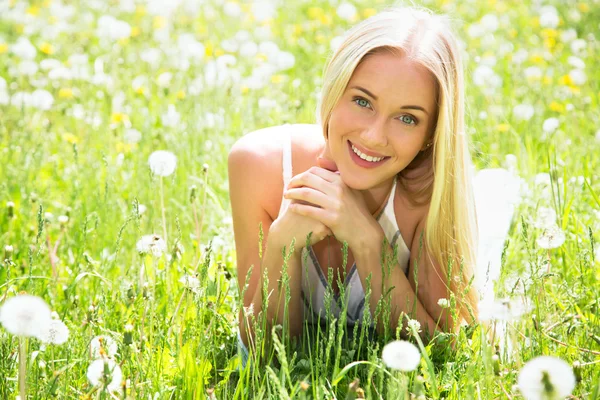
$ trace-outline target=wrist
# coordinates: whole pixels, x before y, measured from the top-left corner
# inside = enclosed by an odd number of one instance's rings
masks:
[[[353,254],[358,258],[367,257],[374,253],[379,252],[381,248],[385,235],[385,234],[381,226],[377,223],[372,228],[365,232],[365,234],[360,236],[359,240],[354,246],[354,248],[351,247]]]

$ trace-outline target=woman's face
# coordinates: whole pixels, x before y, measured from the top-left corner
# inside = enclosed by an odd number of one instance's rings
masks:
[[[434,78],[425,68],[403,56],[382,52],[367,57],[355,70],[341,98],[332,111],[328,127],[328,145],[331,156],[335,162],[345,184],[356,190],[364,190],[384,186],[410,163],[420,151],[424,150],[437,113],[436,100],[436,86]],[[364,160],[354,152],[355,148],[365,156],[378,157]]]

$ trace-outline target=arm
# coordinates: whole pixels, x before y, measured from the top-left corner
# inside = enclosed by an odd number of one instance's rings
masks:
[[[422,336],[428,332],[432,334],[439,329],[447,330],[451,323],[443,324],[442,322],[450,322],[450,315],[437,304],[439,298],[447,297],[447,288],[437,266],[433,264],[425,249],[419,249],[419,240],[425,225],[425,217],[418,224],[411,248],[410,264],[408,276],[405,275],[397,260],[393,260],[390,276],[383,277],[381,264],[384,233],[379,225],[373,227],[376,233],[370,236],[370,241],[356,250],[352,249],[363,288],[366,288],[366,279],[371,273],[371,285],[370,308],[372,315],[375,312],[379,299],[392,288],[390,301],[392,305],[391,316],[392,329],[395,330],[399,318],[402,312],[419,321],[422,327]],[[394,254],[392,247],[388,245],[385,249],[387,258]],[[378,332],[384,332],[383,322],[379,320],[376,327]],[[418,265],[417,278],[418,288],[414,279],[414,267],[416,261]],[[439,319],[441,327],[437,324]]]

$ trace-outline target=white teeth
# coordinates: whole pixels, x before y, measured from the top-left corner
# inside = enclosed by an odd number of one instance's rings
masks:
[[[384,159],[386,157],[375,157],[369,156],[361,152],[353,145],[351,145],[353,150],[361,159],[371,162],[378,162]]]

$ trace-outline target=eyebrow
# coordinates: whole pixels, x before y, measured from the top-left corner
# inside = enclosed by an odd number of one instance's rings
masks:
[[[378,100],[378,97],[366,89],[362,87],[358,86],[352,86],[351,89],[357,89],[363,92],[374,99],[374,100]],[[428,115],[430,114],[421,106],[417,105],[406,105],[399,108],[404,109],[410,109],[419,110],[423,112]]]

